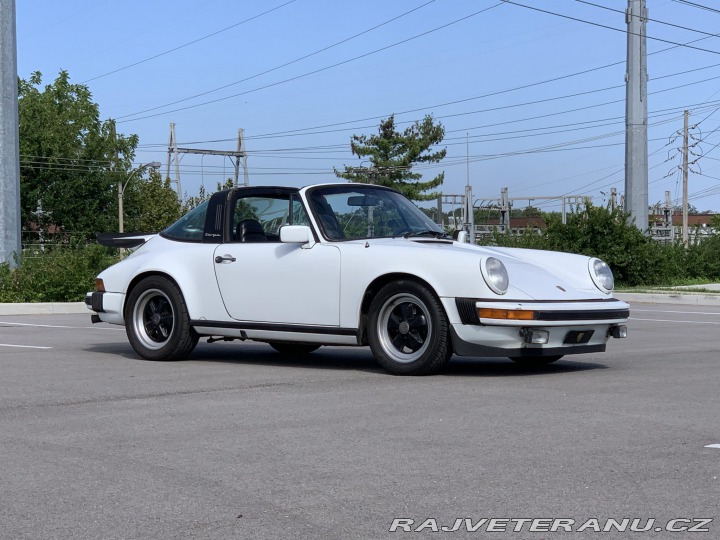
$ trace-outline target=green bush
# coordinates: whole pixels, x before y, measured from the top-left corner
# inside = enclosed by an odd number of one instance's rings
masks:
[[[49,245],[44,250],[22,258],[18,267],[12,270],[7,263],[0,264],[0,302],[57,302],[82,301],[86,293],[94,288],[94,279],[102,270],[118,261],[117,255],[111,250],[98,245],[62,246]]]
[[[687,273],[689,278],[702,278],[710,280],[716,280],[720,279],[720,236],[715,235],[705,239],[698,243],[690,246],[687,253]]]

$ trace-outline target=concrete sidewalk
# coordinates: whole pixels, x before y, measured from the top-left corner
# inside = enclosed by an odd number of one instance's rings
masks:
[[[708,285],[688,286],[681,287],[682,291],[674,292],[670,289],[644,292],[617,292],[613,295],[619,299],[631,303],[635,302],[652,303],[671,303],[683,305],[720,306],[720,284],[706,284]],[[83,302],[59,303],[0,303],[0,316],[14,315],[59,314],[92,314]],[[693,288],[717,291],[717,293],[701,292],[696,293],[685,291]]]

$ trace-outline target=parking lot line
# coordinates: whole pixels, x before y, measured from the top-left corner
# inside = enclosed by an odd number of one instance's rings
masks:
[[[22,323],[11,321],[0,321],[0,324],[6,325],[17,326],[25,326],[32,327],[49,328],[72,329],[86,329],[124,331],[124,328],[117,327],[119,328],[96,326],[86,326],[78,327],[74,326],[54,325],[35,324],[29,323]]]
[[[641,312],[664,313],[669,313],[686,314],[709,315],[720,315],[720,312],[711,312],[689,311],[663,310],[634,309],[633,307],[632,312]]]
[[[654,319],[650,319],[630,317],[630,320],[642,321],[659,322],[681,323],[696,324],[709,324],[716,325],[720,324],[720,322],[704,321],[692,321],[676,320]]]
[[[52,349],[52,347],[42,346],[32,346],[24,345],[4,344],[0,344],[0,347],[6,347],[21,348],[42,349]]]

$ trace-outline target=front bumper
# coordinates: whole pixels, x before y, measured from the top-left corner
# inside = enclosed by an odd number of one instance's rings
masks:
[[[548,356],[603,352],[610,337],[624,337],[629,314],[629,305],[618,300],[608,299],[601,302],[503,302],[466,299],[454,299],[455,310],[451,318],[451,335],[454,353],[459,355],[489,357],[515,357]],[[532,318],[520,320],[509,319],[481,318],[479,313],[486,308],[500,313],[507,311],[512,313],[523,312],[532,314]],[[530,335],[543,335],[543,343],[531,343]],[[450,302],[444,302],[447,309]]]
[[[85,303],[88,308],[96,313],[100,321],[115,324],[124,325],[123,308],[125,295],[123,293],[105,292],[96,291],[87,293],[85,299]]]

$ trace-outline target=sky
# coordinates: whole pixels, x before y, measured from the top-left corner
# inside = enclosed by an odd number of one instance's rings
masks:
[[[166,174],[170,123],[174,123],[179,147],[229,151],[236,150],[238,129],[244,129],[249,184],[301,186],[337,180],[332,168],[368,165],[350,152],[351,135],[374,134],[381,120],[393,114],[401,130],[430,114],[445,127],[446,158],[438,164],[416,167],[428,180],[444,170],[443,194],[462,194],[469,179],[476,207],[486,205],[506,187],[517,208],[530,204],[544,210],[559,210],[560,201],[541,198],[568,195],[592,195],[594,204],[607,204],[612,187],[624,193],[625,70],[626,48],[625,0],[407,0],[350,2],[342,0],[199,0],[187,1],[35,0],[17,2],[18,77],[26,79],[35,71],[43,73],[43,84],[50,84],[61,70],[67,70],[72,82],[87,85],[104,119],[116,119],[119,133],[139,135],[135,166],[158,160]],[[647,0],[648,100],[649,204],[664,203],[666,190],[677,205],[682,197],[681,154],[684,109],[690,111],[690,203],[699,210],[720,211],[720,36],[720,3],[715,0]],[[229,157],[183,154],[179,167],[182,191],[194,196],[202,184],[210,191],[234,173]]]

